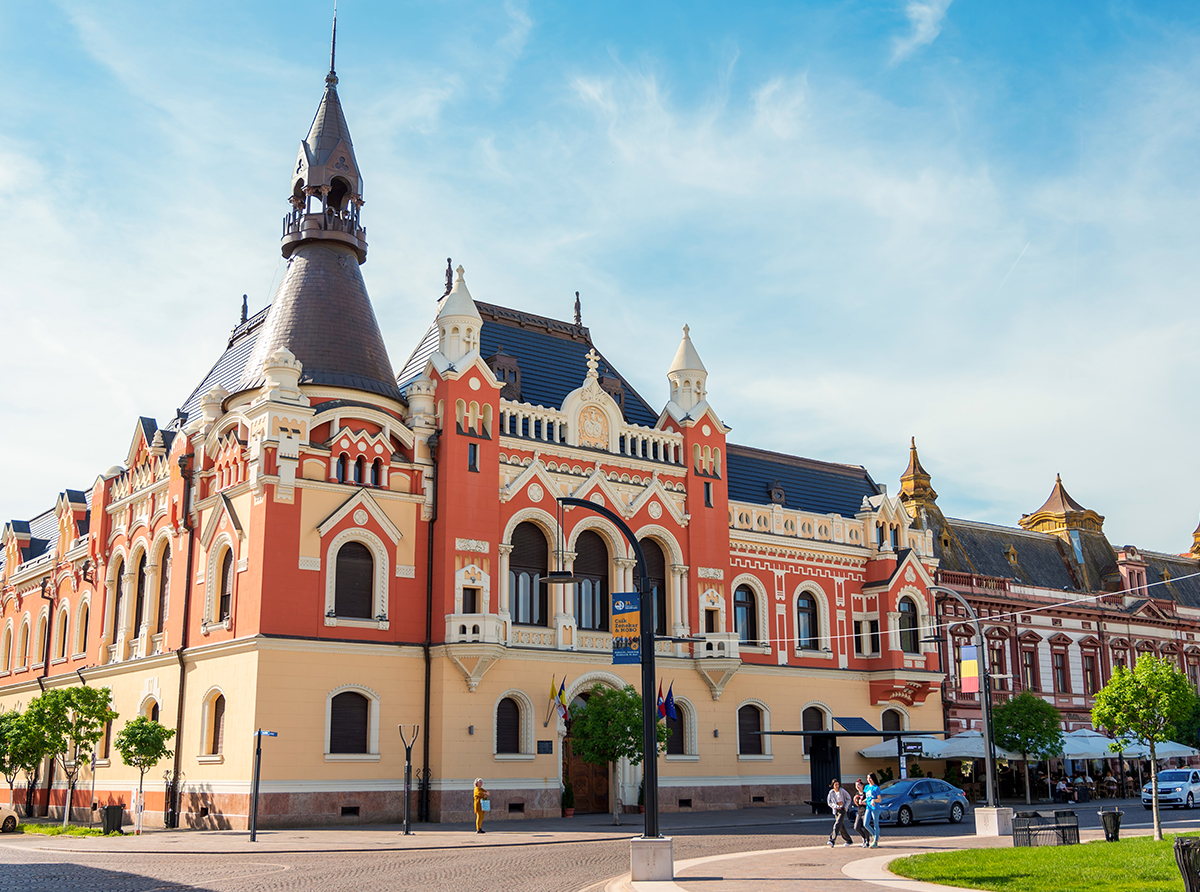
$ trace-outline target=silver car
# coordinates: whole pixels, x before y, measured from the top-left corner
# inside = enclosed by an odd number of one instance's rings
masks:
[[[1192,769],[1176,769],[1159,772],[1157,779],[1159,800],[1160,804],[1191,809],[1200,798],[1200,771]],[[1142,789],[1142,801],[1145,809],[1152,809],[1152,790],[1149,782]]]
[[[16,830],[19,824],[19,819],[17,814],[12,808],[0,806],[0,832],[10,833]]]

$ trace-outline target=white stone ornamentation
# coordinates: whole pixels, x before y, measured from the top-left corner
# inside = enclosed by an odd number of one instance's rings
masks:
[[[649,515],[652,519],[658,519],[662,517],[663,509],[660,503],[656,501],[652,501],[648,506],[647,511]]]
[[[538,483],[531,483],[527,489],[528,498],[533,502],[539,502],[542,500],[544,493],[543,489]]]
[[[355,524],[359,526],[363,526],[368,522],[369,516],[365,510],[360,508],[360,509],[355,510],[352,516]]]
[[[481,553],[486,554],[490,549],[490,545],[487,541],[462,538],[456,538],[455,543],[456,550],[463,552]]]

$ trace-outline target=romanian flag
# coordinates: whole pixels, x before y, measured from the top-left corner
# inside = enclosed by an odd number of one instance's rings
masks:
[[[663,719],[667,716],[667,712],[661,686],[661,680],[660,680],[657,698],[657,710],[659,719]]]
[[[672,720],[678,720],[678,716],[673,697],[673,681],[669,687],[663,707],[665,716]]]
[[[565,720],[567,716],[567,702],[565,692],[565,677],[559,688],[556,697],[552,695],[552,698],[555,699],[555,706],[561,718]]]
[[[960,661],[959,666],[960,686],[962,693],[980,693],[980,666],[978,658],[978,646],[969,645],[960,647]]]

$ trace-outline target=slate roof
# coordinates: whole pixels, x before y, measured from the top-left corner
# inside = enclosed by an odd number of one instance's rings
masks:
[[[248,358],[253,350],[263,323],[270,307],[261,310],[233,329],[224,352],[181,407],[185,421],[198,413],[203,396],[214,387],[221,386],[231,393],[236,391]],[[169,426],[178,430],[178,421],[174,421]]]
[[[831,463],[728,443],[725,462],[729,499],[758,504],[771,504],[769,490],[775,481],[779,482],[785,493],[785,504],[788,508],[819,513],[834,513],[851,518],[860,512],[863,498],[878,495],[879,489],[863,466]]]
[[[1170,597],[1178,603],[1189,607],[1200,608],[1200,576],[1194,575],[1200,572],[1200,562],[1186,557],[1138,550],[1146,565],[1147,583],[1151,585],[1164,582],[1166,584],[1150,589],[1156,598]]]
[[[482,320],[480,355],[485,359],[492,356],[502,345],[505,353],[517,360],[521,371],[521,402],[560,410],[566,397],[582,385],[587,373],[587,353],[594,348],[600,356],[601,372],[621,380],[625,396],[624,416],[628,423],[654,428],[659,416],[620,374],[595,346],[586,327],[482,302],[475,301]],[[437,326],[432,324],[398,375],[398,382],[401,389],[420,376],[429,358],[438,348]]]
[[[1068,565],[1063,550],[1066,544],[1054,535],[954,518],[945,518],[936,511],[926,513],[929,529],[933,530],[934,552],[940,563],[940,568],[946,571],[1011,579],[1021,584],[1058,590],[1078,591],[1081,587]],[[1006,553],[1009,546],[1016,548],[1017,564],[1011,563]],[[944,548],[942,541],[944,531],[950,534],[950,548]]]

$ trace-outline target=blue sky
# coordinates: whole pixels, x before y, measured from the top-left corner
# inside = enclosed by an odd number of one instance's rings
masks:
[[[1200,114],[1200,7],[1193,3],[1043,2],[536,3],[340,2],[339,87],[364,173],[370,257],[363,270],[396,368],[428,325],[448,255],[464,265],[475,298],[568,319],[576,289],[597,343],[654,406],[666,400],[665,373],[685,321],[710,372],[710,398],[738,442],[865,466],[894,493],[914,435],[947,514],[1009,524],[1041,505],[1059,472],[1073,497],[1103,514],[1113,543],[1185,551],[1200,512],[1196,379]],[[329,3],[20,3],[0,2],[0,202],[8,217],[7,255],[1,267],[0,419],[0,516],[27,518],[123,459],[138,413],[169,419],[223,347],[245,292],[261,308],[281,275],[278,241],[291,163],[320,97],[328,55]]]

